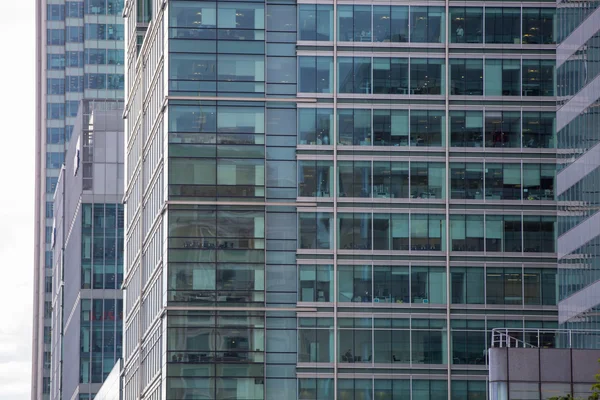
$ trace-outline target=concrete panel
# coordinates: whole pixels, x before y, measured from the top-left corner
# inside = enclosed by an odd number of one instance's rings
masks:
[[[599,372],[600,366],[598,361],[600,357],[600,351],[596,350],[595,351],[580,349],[572,349],[572,356],[574,361],[573,366],[573,381],[578,383],[585,382],[595,383],[594,375]]]
[[[539,382],[539,349],[509,348],[508,355],[508,372],[510,381],[516,380],[524,382]]]
[[[566,383],[570,383],[571,377],[571,357],[569,349],[543,349],[540,353],[541,377],[541,382]]]
[[[506,381],[508,377],[507,376],[507,348],[492,348],[488,350],[489,352],[489,378],[491,382],[498,381]]]

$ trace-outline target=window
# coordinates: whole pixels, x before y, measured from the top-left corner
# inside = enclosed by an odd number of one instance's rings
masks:
[[[344,41],[371,42],[371,7],[364,5],[343,5],[338,7],[338,41]]]
[[[50,169],[56,169],[61,168],[62,165],[64,161],[64,153],[62,152],[49,152],[47,153],[46,154],[47,158],[46,167]]]
[[[298,161],[298,196],[305,197],[329,197],[333,196],[333,165],[332,161],[314,161]]]
[[[298,400],[329,400],[334,398],[334,384],[332,379],[309,378],[298,379]]]
[[[68,17],[79,18],[83,18],[84,12],[84,4],[83,2],[75,1],[67,1],[66,4],[66,9],[67,15]]]
[[[486,59],[485,66],[485,96],[519,96],[521,93],[520,87],[521,77],[521,69],[520,60],[500,60]]]
[[[333,320],[329,318],[301,318],[298,322],[298,362],[334,362]]]
[[[333,75],[333,57],[307,57],[303,56],[298,58],[298,92],[319,93],[332,93]]]
[[[47,45],[64,45],[65,43],[65,31],[62,29],[47,29]]]
[[[64,128],[57,128],[47,127],[47,144],[62,144],[64,141]]]
[[[420,94],[439,95],[445,93],[445,67],[443,59],[426,58],[428,59],[413,58],[410,63],[410,74],[411,78],[410,86],[411,94]]]
[[[46,180],[46,193],[50,194],[54,194],[55,193],[58,180],[58,178],[56,177],[47,177]]]
[[[450,90],[452,95],[483,95],[483,60],[463,59],[450,59],[450,73],[451,85]]]
[[[65,54],[48,54],[47,59],[47,68],[51,70],[61,70],[65,68]]]
[[[408,94],[408,59],[396,58],[373,58],[373,94]]]
[[[451,267],[451,298],[452,304],[484,304],[484,289],[485,281],[483,268],[477,267]]]
[[[332,145],[333,122],[333,110],[325,108],[298,108],[298,136],[299,144],[304,145],[310,144],[311,145]]]
[[[107,40],[106,29],[106,24],[85,24],[85,34],[87,40]]]
[[[84,56],[85,64],[93,65],[106,64],[106,55],[107,49],[85,49]]]
[[[367,146],[371,145],[371,109],[338,109],[338,142],[342,145],[352,145]]]
[[[65,115],[65,107],[64,103],[47,103],[47,119],[51,120],[60,119],[64,119]]]
[[[416,251],[436,251],[445,250],[445,217],[441,215],[429,214],[431,215],[425,215],[411,214],[411,250]]]
[[[298,265],[298,272],[299,280],[298,299],[299,301],[308,302],[329,302],[333,301],[332,297],[334,292],[333,289],[333,270],[331,265]]]
[[[548,60],[523,60],[522,77],[522,96],[553,96],[555,93],[554,81],[555,83],[555,65],[554,61]]]
[[[451,227],[450,227],[452,246],[452,251],[484,252],[484,219],[482,215],[452,215],[450,221]]]
[[[485,39],[486,43],[521,44],[521,23],[520,8],[507,8],[509,7],[495,8],[490,7],[485,9],[485,20],[486,32]]]
[[[444,9],[441,7],[420,7],[410,6],[410,13],[411,28],[410,37],[410,41],[414,43],[443,43],[445,39]]]
[[[45,206],[46,212],[46,218],[53,218],[53,203],[51,202],[46,202],[46,208]]]
[[[47,7],[47,20],[50,21],[60,21],[64,20],[65,16],[65,7],[64,5],[54,4],[49,4]]]
[[[97,15],[100,14],[105,14],[106,10],[105,5],[106,0],[85,0],[85,13],[88,14],[93,14]]]
[[[485,116],[485,147],[504,147],[517,148],[521,147],[521,120],[519,112],[486,111]]]
[[[79,51],[67,51],[66,54],[66,58],[67,66],[80,68],[84,66],[84,53]]]
[[[67,76],[66,78],[67,82],[67,86],[66,91],[69,92],[76,92],[78,93],[83,92],[84,77],[82,76]]]
[[[555,44],[555,39],[556,11],[554,8],[523,8],[523,35],[522,40],[524,44]]]
[[[112,65],[124,65],[124,50],[114,49],[110,49],[108,50],[107,51],[107,64]]]
[[[554,148],[556,143],[555,122],[555,114],[553,113],[523,112],[523,122],[522,135],[523,147],[534,148]]]
[[[486,171],[485,176],[485,196],[486,200],[521,200],[521,168],[520,164],[506,164],[486,163],[485,167]]]
[[[484,188],[483,183],[484,177],[483,164],[471,163],[450,163],[451,197],[453,199],[473,199],[482,200],[484,197]]]
[[[331,213],[299,213],[299,249],[331,249],[333,244],[332,219]]]
[[[371,214],[365,213],[342,213],[338,214],[339,244],[339,249],[372,249],[372,218]]]
[[[408,42],[408,6],[373,6],[373,31],[374,29],[373,41],[380,42]]]
[[[411,111],[410,116],[410,142],[411,146],[423,146],[427,147],[438,146],[443,146],[445,143],[445,117],[443,111]]]
[[[453,147],[483,147],[483,113],[479,111],[450,111],[450,145]]]
[[[451,320],[452,333],[452,363],[456,365],[485,365],[487,353],[485,324],[483,320]],[[483,382],[484,394],[483,398],[485,398],[485,381]],[[460,397],[461,400],[468,398],[466,397]],[[453,395],[453,398],[459,399]],[[453,383],[453,391],[454,389],[454,381]]]
[[[66,107],[66,113],[67,117],[76,117],[78,113],[79,105],[79,101],[68,101],[65,103]]]
[[[106,75],[104,74],[86,74],[84,78],[85,88],[86,89],[105,89],[106,87]]]
[[[298,25],[298,40],[321,41],[333,41],[333,8],[331,5],[319,4],[298,4],[298,11],[299,18]]]
[[[48,94],[53,95],[64,95],[65,91],[65,80],[61,78],[48,78],[47,81],[47,90]]]
[[[450,7],[450,17],[449,15],[450,24],[449,31],[451,43],[483,43],[483,9],[479,7]]]
[[[66,40],[67,42],[76,43],[82,43],[83,41],[83,27],[75,26],[67,26],[66,29],[67,35]]]
[[[364,57],[362,58],[338,57],[338,93],[356,93],[371,94],[371,59]],[[339,6],[340,9],[347,6]],[[342,34],[340,30],[340,35]]]

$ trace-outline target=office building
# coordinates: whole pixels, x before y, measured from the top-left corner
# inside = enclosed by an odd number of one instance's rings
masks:
[[[126,150],[123,398],[161,399],[474,399],[485,398],[487,390],[487,354],[492,328],[557,328],[555,171],[556,167],[556,96],[555,59],[557,26],[554,2],[514,3],[319,1],[270,0],[266,2],[140,1],[126,3]]]
[[[34,261],[34,294],[32,384],[32,399],[49,399],[50,382],[51,314],[52,250],[50,246],[53,217],[53,197],[69,139],[72,134],[81,99],[122,100],[124,91],[124,63],[122,11],[124,0],[36,0],[36,104],[35,108],[36,132],[35,238]]]
[[[558,3],[558,10],[564,22],[560,26],[562,39],[557,49],[557,77],[559,84],[559,108],[557,114],[558,150],[560,161],[557,177],[557,192],[560,212],[558,245],[560,294],[559,311],[559,320],[563,327],[596,330],[600,329],[598,314],[600,302],[599,270],[600,256],[600,215],[597,211],[600,200],[599,186],[600,180],[600,131],[599,127],[600,115],[598,108],[600,101],[600,76],[596,68],[600,49],[600,29],[598,25],[600,14],[596,4],[583,4],[575,9],[567,3]],[[580,347],[600,348],[600,343],[595,336],[579,335]]]
[[[59,176],[54,202],[55,208],[51,246],[53,250],[52,330],[50,360],[50,399],[57,400],[68,399],[91,400],[122,354],[122,293],[120,289],[123,279],[123,165],[124,147],[122,103],[83,101],[82,107],[90,117],[84,120],[84,113],[79,113],[66,154],[67,158]]]

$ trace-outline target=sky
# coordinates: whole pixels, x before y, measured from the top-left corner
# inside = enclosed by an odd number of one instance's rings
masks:
[[[30,399],[32,302],[33,294],[32,284],[33,278],[34,187],[35,71],[35,0],[22,0],[12,1],[2,0],[2,11],[0,15],[0,48],[2,52],[0,67],[0,133],[3,138],[0,142],[0,267],[0,314],[2,318],[0,325],[0,400],[19,400]]]

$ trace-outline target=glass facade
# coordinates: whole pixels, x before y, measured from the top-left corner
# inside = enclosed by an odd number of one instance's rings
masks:
[[[597,189],[600,167],[596,148],[600,139],[597,107],[599,98],[596,86],[600,80],[600,74],[595,61],[600,55],[595,45],[600,37],[598,26],[599,19],[594,12],[597,5],[584,3],[571,10],[565,3],[558,6],[559,15],[563,16],[559,29],[559,36],[569,49],[557,59],[557,86],[562,105],[557,114],[557,140],[559,156],[556,192],[562,217],[558,219],[559,278],[559,321],[564,328],[587,329],[597,330],[600,326],[600,321],[597,316],[598,301],[595,295],[598,291],[598,263],[600,256],[597,246],[600,235],[596,222],[599,215],[597,211],[598,198]],[[573,341],[582,348],[598,348],[598,344],[585,335],[578,335]],[[584,35],[578,35],[575,31],[587,31]]]
[[[40,39],[38,80],[41,86],[38,93],[39,107],[44,109],[38,111],[40,149],[42,158],[37,174],[45,181],[58,178],[73,127],[75,126],[81,100],[124,100],[124,27],[122,15],[125,0],[55,0],[51,1],[43,0],[38,6]],[[52,227],[52,216],[53,192],[46,185],[46,190],[36,194],[36,203],[41,212],[38,231]],[[33,351],[39,355],[34,374],[34,395],[46,399],[48,394],[41,391],[42,381],[51,381],[48,368],[40,361],[45,347],[39,339]],[[42,277],[38,281],[44,281],[44,275],[50,276],[52,261],[51,251],[49,263],[38,262],[35,268]],[[39,338],[45,326],[49,326],[50,321],[40,319],[34,328]],[[42,250],[50,251],[50,241],[43,237],[39,237]],[[42,304],[44,300],[42,294],[36,297],[36,302]]]
[[[285,399],[485,399],[487,390],[487,351],[492,328],[551,328],[557,326],[557,191],[556,44],[558,32],[554,3],[483,5],[449,1],[449,15],[443,4],[382,5],[370,2],[297,4],[286,0],[218,2],[169,0],[164,13],[139,0],[126,14],[127,65],[143,65],[128,71],[126,214],[124,399],[133,399],[140,394],[175,400],[192,398]],[[148,17],[153,20],[146,33],[138,23]],[[157,388],[151,379],[161,372],[163,387]],[[136,305],[153,297],[146,308]]]

